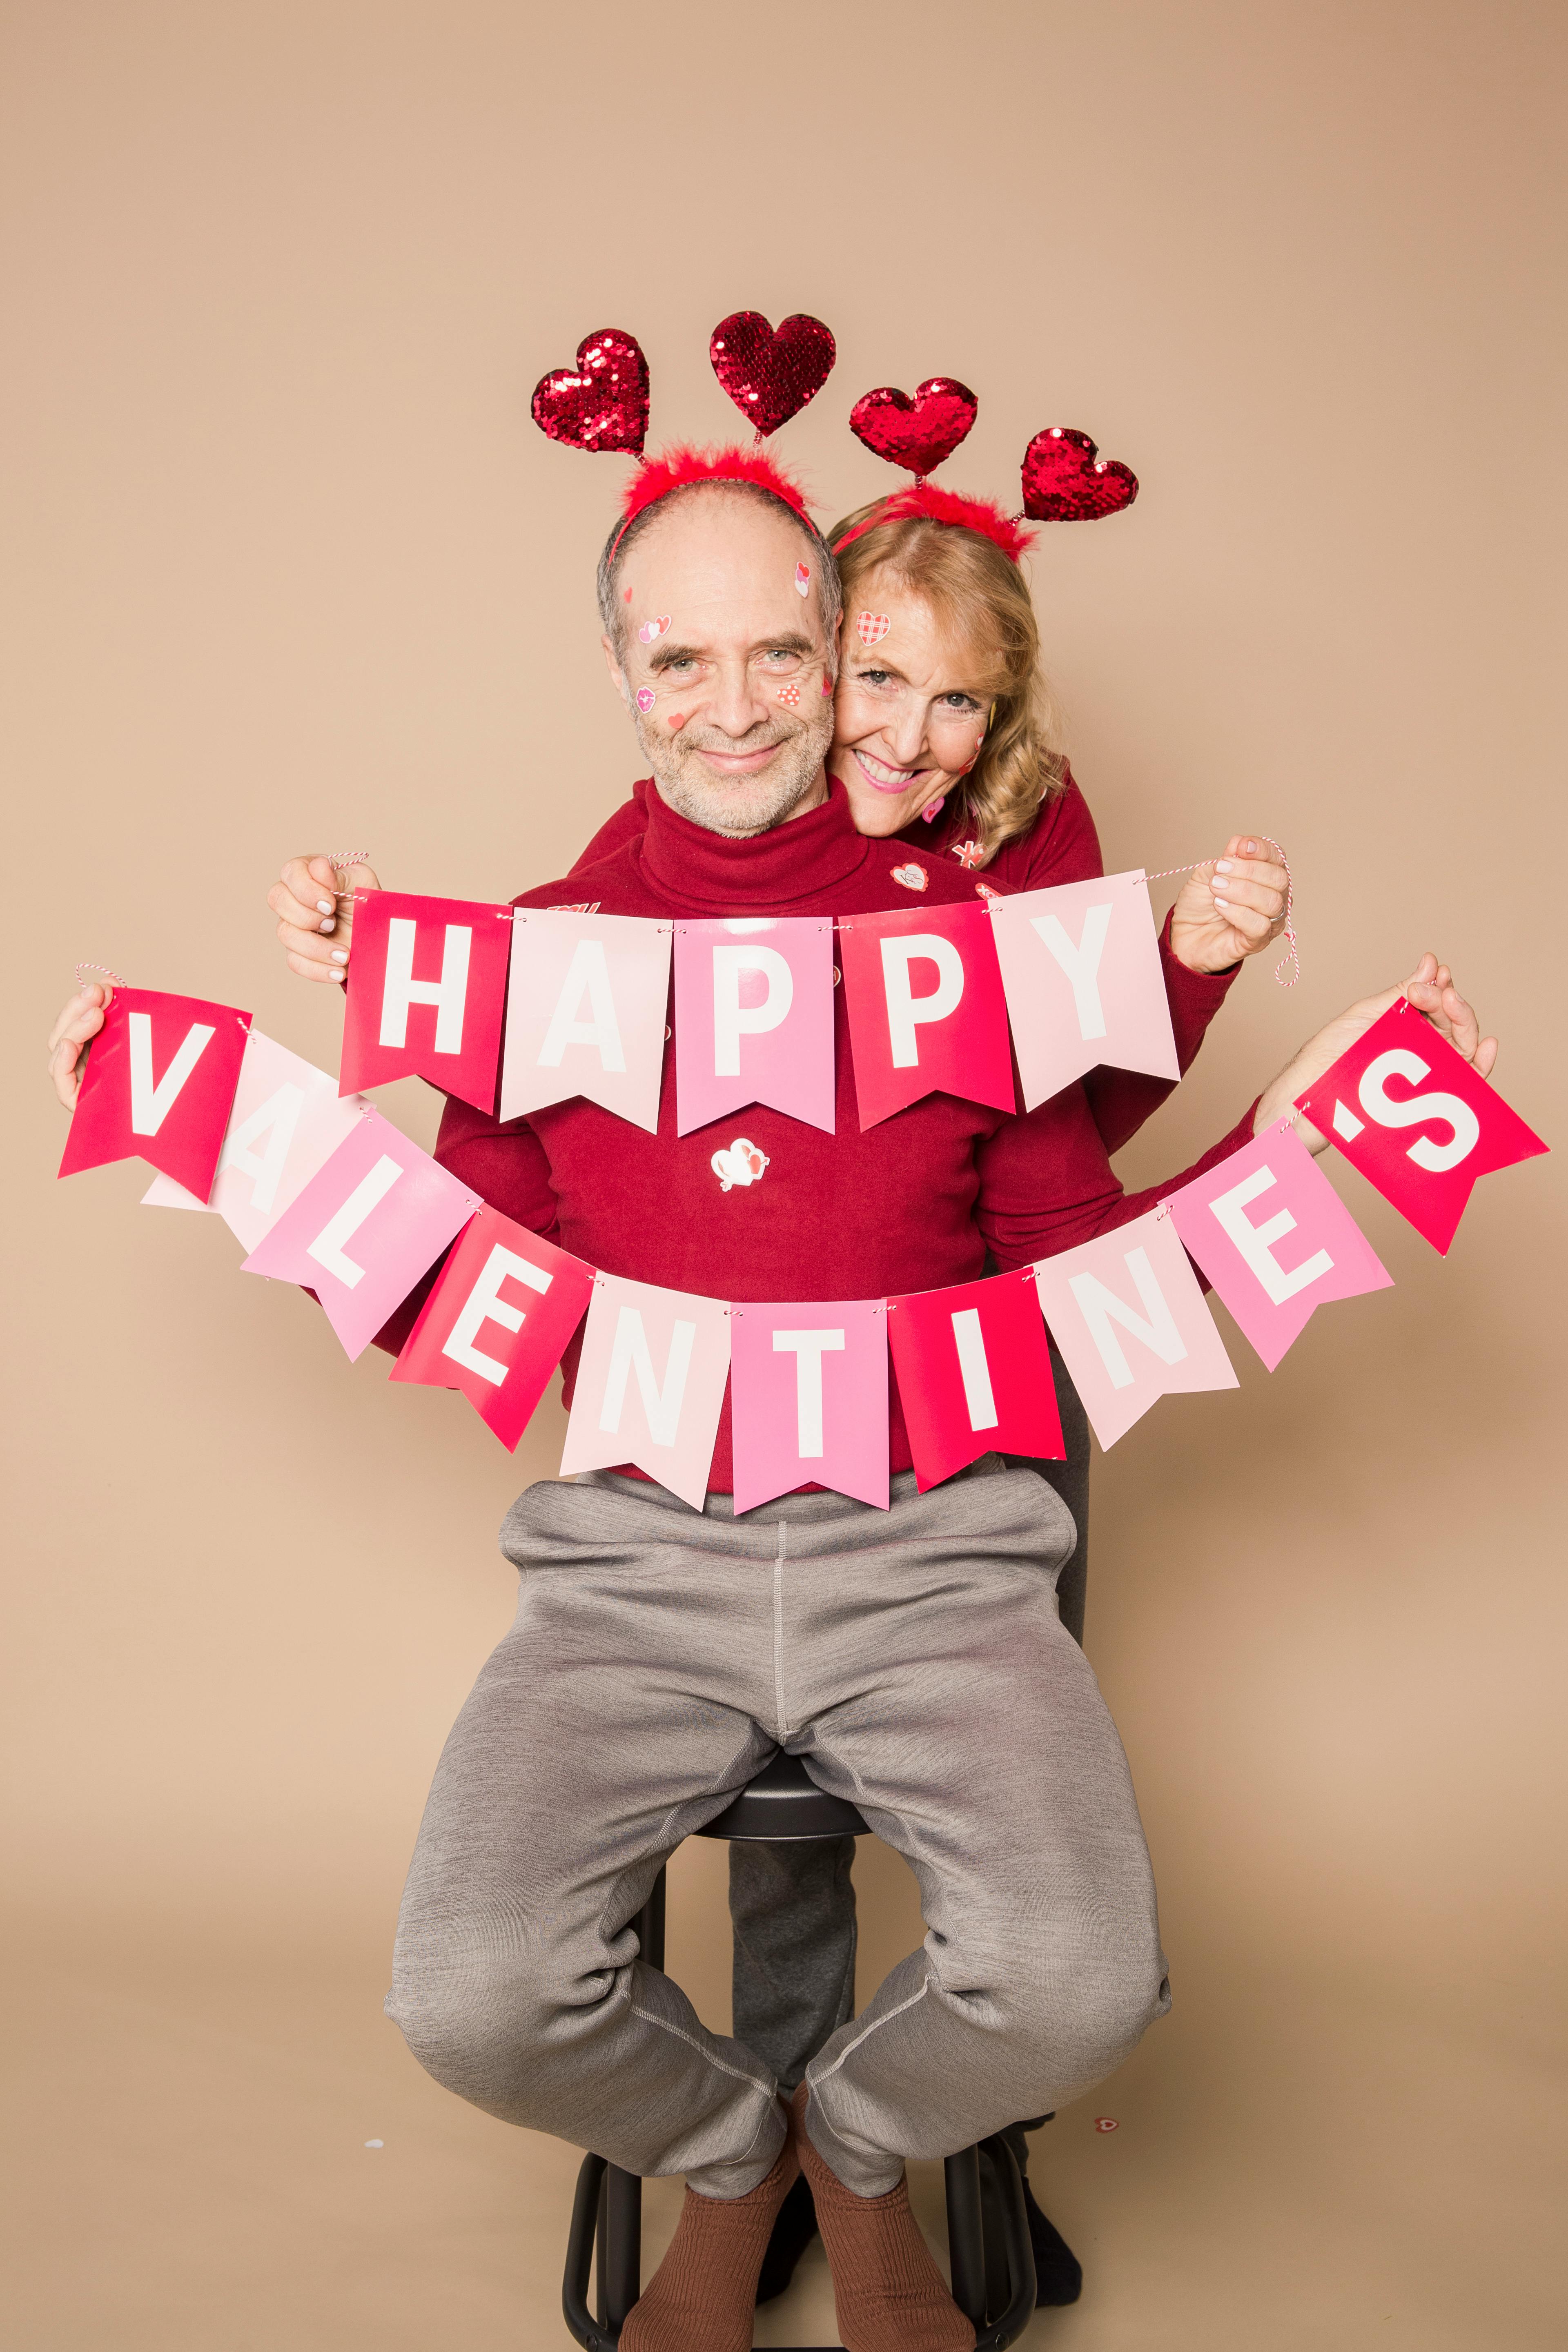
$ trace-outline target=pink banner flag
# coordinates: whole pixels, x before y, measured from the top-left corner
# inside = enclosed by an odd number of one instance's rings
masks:
[[[516,908],[514,919],[500,1117],[503,1121],[573,1097],[583,1097],[653,1133],[658,1128],[667,1026],[670,960],[670,926],[667,922],[556,909]]]
[[[1032,1270],[889,1300],[889,1337],[919,1488],[925,1491],[992,1450],[1062,1460],[1065,1452],[1049,1350]]]
[[[480,1200],[380,1115],[370,1109],[247,1258],[242,1269],[313,1289],[351,1360],[358,1358],[411,1289],[480,1204]]]
[[[1291,1126],[1281,1122],[1171,1197],[1171,1223],[1269,1371],[1274,1370],[1320,1305],[1392,1286],[1392,1279]]]
[[[702,1507],[730,1365],[730,1313],[724,1303],[602,1274],[595,1274],[560,1474],[632,1464],[700,1511]]]
[[[1318,1081],[1296,1100],[1312,1121],[1440,1254],[1447,1254],[1478,1178],[1547,1151],[1548,1147],[1425,1017],[1402,998]]]
[[[252,1028],[247,1039],[236,1093],[222,1146],[216,1179],[206,1202],[166,1175],[157,1175],[142,1198],[143,1204],[217,1213],[247,1250],[253,1249],[371,1107],[361,1095],[340,1098],[337,1080]]]
[[[1006,1013],[989,915],[984,907],[960,904],[856,916],[840,921],[839,944],[852,1045],[860,1128],[863,1131],[934,1090],[1011,1111],[1016,1106]]]
[[[184,996],[119,986],[91,1044],[58,1172],[59,1176],[138,1156],[205,1203],[211,1192],[237,1088],[251,1016],[237,1008]]]
[[[734,1509],[738,1515],[805,1485],[821,1486],[886,1510],[889,1500],[888,1321],[884,1300],[851,1302],[734,1305],[731,1310]]]
[[[1156,934],[1143,871],[1140,869],[989,901],[1026,1108],[1031,1109],[1100,1064],[1175,1079],[1180,1075]]]
[[[834,984],[832,923],[828,918],[739,919],[678,921],[673,936],[678,1133],[684,1134],[744,1106],[760,1103],[832,1133],[835,1126]]]
[[[355,893],[352,959],[348,970],[340,1087],[343,1094],[414,1074],[486,1113],[493,1111],[510,941],[510,908],[376,890]]]
[[[1237,1387],[1237,1380],[1171,1218],[1155,1211],[1066,1253],[1037,1264],[1035,1273],[1042,1309],[1101,1446],[1107,1449],[1163,1394]]]
[[[590,1300],[595,1270],[482,1202],[449,1255],[391,1372],[392,1380],[459,1390],[509,1451],[514,1451]]]

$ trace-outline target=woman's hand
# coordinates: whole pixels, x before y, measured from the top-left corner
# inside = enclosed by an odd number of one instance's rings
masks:
[[[105,1015],[113,996],[113,986],[93,982],[85,985],[68,1002],[50,1032],[47,1043],[48,1071],[59,1101],[68,1110],[74,1111],[85,1066],[87,1047],[92,1037],[102,1028]]]
[[[268,905],[279,919],[277,929],[289,969],[302,978],[321,982],[345,982],[351,951],[354,889],[379,889],[378,877],[367,865],[355,864],[347,870],[347,890],[338,890],[336,872],[329,856],[319,855],[289,858],[268,897]]]
[[[1352,1004],[1310,1040],[1266,1090],[1254,1118],[1254,1133],[1260,1133],[1291,1111],[1295,1098],[1324,1074],[1386,1012],[1404,996],[1486,1079],[1498,1058],[1498,1039],[1481,1036],[1476,1013],[1455,988],[1449,970],[1428,951],[1406,983]],[[1302,1114],[1298,1117],[1297,1132],[1311,1152],[1321,1153],[1329,1140]]]
[[[1225,971],[1267,947],[1284,929],[1289,883],[1287,869],[1269,854],[1277,847],[1260,836],[1233,836],[1220,859],[1204,864],[1190,874],[1174,901],[1172,915],[1172,949],[1178,960],[1191,971],[1212,973]]]

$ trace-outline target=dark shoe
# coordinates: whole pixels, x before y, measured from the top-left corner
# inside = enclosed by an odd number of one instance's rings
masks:
[[[760,2273],[755,2302],[760,2305],[781,2295],[789,2285],[800,2258],[818,2231],[811,2187],[803,2174],[791,2188],[776,2217]]]
[[[1082,2266],[1034,2197],[1027,2175],[1028,2147],[1023,2126],[1014,2126],[1001,2134],[1018,2163],[1023,2179],[1024,2199],[1037,2272],[1037,2305],[1041,2307],[1068,2305],[1079,2299],[1082,2284]]]

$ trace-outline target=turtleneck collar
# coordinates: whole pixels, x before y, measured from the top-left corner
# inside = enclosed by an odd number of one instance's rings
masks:
[[[777,911],[795,901],[815,899],[840,886],[863,866],[869,845],[853,829],[845,789],[830,777],[828,797],[819,807],[749,838],[736,839],[700,827],[670,808],[651,781],[646,792],[647,824],[640,844],[640,858],[647,877],[661,894],[689,906],[722,913],[750,903]]]

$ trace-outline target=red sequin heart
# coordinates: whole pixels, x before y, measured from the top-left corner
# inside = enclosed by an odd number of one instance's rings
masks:
[[[827,326],[807,314],[792,314],[774,331],[763,314],[745,310],[725,318],[713,331],[710,347],[710,362],[724,391],[763,436],[768,435],[803,408],[823,385],[836,361],[836,344]]]
[[[635,337],[617,330],[604,330],[584,339],[578,346],[575,369],[558,369],[542,377],[532,394],[531,413],[535,423],[551,439],[587,451],[642,453],[646,438],[649,404],[647,362]]]
[[[931,378],[920,384],[912,399],[894,387],[878,388],[861,398],[851,412],[851,430],[872,452],[923,478],[949,457],[972,429],[977,412],[977,395],[954,379]]]
[[[1058,427],[1040,432],[1028,445],[1022,468],[1025,515],[1037,520],[1097,520],[1128,507],[1137,497],[1139,483],[1130,468],[1119,461],[1099,459],[1096,443],[1084,432]]]

